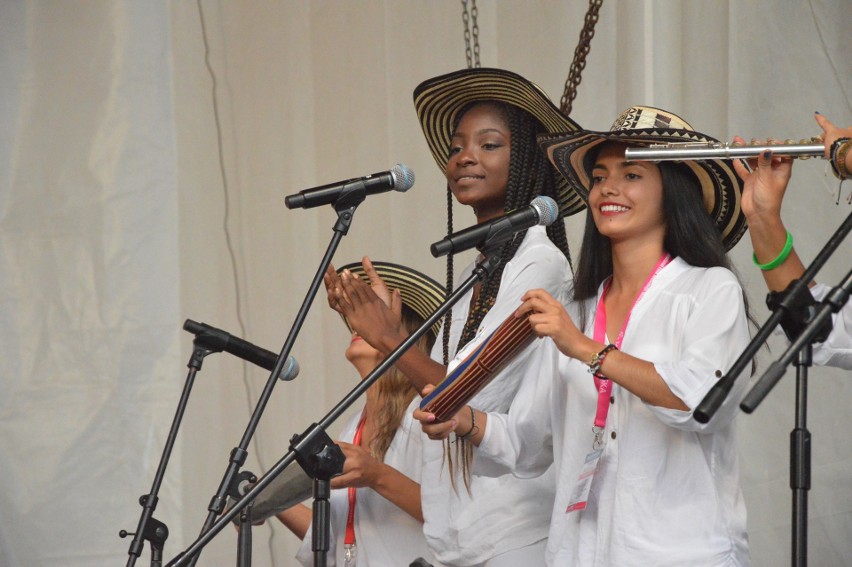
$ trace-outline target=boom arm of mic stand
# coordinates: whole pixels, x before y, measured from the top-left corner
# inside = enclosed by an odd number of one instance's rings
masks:
[[[288,466],[296,459],[295,447],[307,445],[313,437],[324,434],[325,429],[331,424],[374,384],[402,355],[439,321],[441,317],[467,293],[473,286],[495,270],[500,264],[499,254],[494,253],[488,255],[474,270],[470,277],[458,287],[432,315],[413,333],[394,350],[323,418],[317,423],[312,424],[301,436],[297,436],[291,441],[290,450],[238,501],[201,535],[192,545],[166,565],[172,567],[184,565],[200,552],[248,503],[252,501]]]
[[[737,378],[756,355],[757,351],[763,345],[777,325],[781,322],[787,307],[786,298],[794,297],[801,293],[810,293],[807,287],[809,283],[843,241],[852,228],[852,212],[838,228],[803,274],[788,291],[785,299],[780,302],[779,306],[761,328],[731,368],[711,389],[692,413],[695,420],[701,423],[707,423],[722,404]]]
[[[814,338],[825,324],[830,322],[830,317],[832,312],[836,313],[845,305],[852,290],[852,270],[850,270],[842,284],[834,288],[820,305],[815,315],[798,337],[778,360],[772,363],[760,379],[747,394],[740,405],[741,409],[747,413],[752,413],[785,373],[788,366],[803,347],[812,343]]]

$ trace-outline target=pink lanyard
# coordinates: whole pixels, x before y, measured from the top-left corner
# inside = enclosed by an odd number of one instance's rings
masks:
[[[344,544],[350,548],[355,546],[354,516],[356,504],[356,489],[353,487],[348,487],[349,508],[345,534]],[[362,433],[367,415],[363,415],[357,427],[353,440],[352,445],[359,446],[361,442]]]
[[[594,424],[596,433],[604,429],[610,405],[612,386],[611,381],[593,376],[598,393],[597,409]],[[614,344],[620,350],[633,309],[650,286],[652,281],[656,276],[672,259],[668,253],[664,253],[649,276],[633,303],[625,318],[624,324]],[[597,306],[594,327],[594,340],[606,345],[606,310],[604,301],[611,283],[611,278],[605,285]]]

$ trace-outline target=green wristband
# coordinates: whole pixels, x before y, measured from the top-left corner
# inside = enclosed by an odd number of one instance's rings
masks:
[[[793,244],[793,238],[791,233],[787,231],[787,236],[785,244],[778,256],[769,262],[764,264],[760,264],[757,259],[756,254],[753,253],[753,261],[756,266],[762,270],[766,271],[774,269],[781,265],[789,256],[792,250]]]

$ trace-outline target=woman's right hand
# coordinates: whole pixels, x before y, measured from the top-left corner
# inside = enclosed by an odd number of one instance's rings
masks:
[[[564,355],[585,360],[584,355],[592,347],[588,346],[594,342],[584,335],[575,324],[566,310],[564,305],[543,289],[535,289],[529,291],[522,296],[523,303],[516,312],[517,317],[529,314],[529,322],[534,333],[539,337],[549,337]]]

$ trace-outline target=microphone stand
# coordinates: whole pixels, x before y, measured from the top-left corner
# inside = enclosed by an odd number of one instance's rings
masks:
[[[792,281],[784,291],[769,293],[767,303],[773,313],[728,372],[708,393],[694,412],[695,420],[706,424],[722,403],[737,377],[779,323],[792,343],[782,357],[773,362],[740,403],[740,409],[751,414],[784,374],[788,365],[796,357],[797,376],[796,383],[795,427],[790,436],[790,485],[792,492],[792,566],[803,567],[807,564],[807,492],[810,488],[811,452],[811,436],[807,428],[807,388],[808,368],[812,363],[812,343],[825,341],[832,328],[830,315],[839,311],[846,303],[852,290],[852,269],[847,275],[843,283],[833,288],[823,302],[817,304],[808,290],[808,284],[843,241],[852,227],[851,213],[836,231],[801,277]]]
[[[333,228],[334,233],[297,314],[296,318],[258,401],[240,442],[231,452],[229,462],[220,484],[208,507],[209,512],[200,533],[202,537],[213,527],[217,517],[221,515],[225,508],[228,494],[239,495],[239,483],[245,480],[238,475],[239,468],[245,463],[248,453],[248,446],[285,364],[298,334],[305,320],[313,300],[322,282],[323,277],[343,236],[348,233],[356,208],[366,197],[366,184],[361,180],[343,191],[333,206],[337,214],[337,220]],[[198,561],[201,546],[193,549],[191,560],[193,566]],[[243,506],[235,509],[234,513],[246,505],[242,498]],[[252,499],[257,491],[252,490]]]
[[[314,480],[313,529],[312,549],[315,567],[326,567],[329,535],[330,508],[327,500],[330,492],[330,478],[342,471],[343,459],[342,451],[328,436],[325,430],[378,380],[400,357],[439,321],[444,314],[480,281],[496,270],[500,263],[499,249],[484,250],[485,258],[474,268],[473,272],[418,329],[407,338],[325,416],[317,423],[312,423],[304,433],[292,436],[289,452],[280,460],[231,508],[182,553],[169,562],[167,567],[186,565],[188,560],[199,553],[201,549],[289,465],[296,460]]]
[[[707,423],[722,404],[737,378],[756,355],[758,351],[781,321],[795,314],[797,303],[810,296],[808,284],[841,244],[852,228],[852,214],[850,214],[838,228],[800,278],[792,281],[788,287],[780,294],[781,298],[768,320],[762,326],[726,374],[717,381],[693,412],[694,419],[701,423]]]
[[[168,526],[153,517],[158,501],[158,494],[165,472],[186,407],[196,374],[201,369],[204,358],[211,353],[219,351],[201,345],[196,338],[190,359],[187,365],[189,370],[182,394],[177,407],[150,493],[139,498],[139,502],[143,509],[137,527],[136,532],[130,533],[125,530],[118,532],[121,539],[133,534],[134,538],[129,546],[127,567],[133,567],[137,559],[141,554],[146,540],[151,543],[151,567],[160,567],[162,563],[162,554],[165,541],[168,536]]]

